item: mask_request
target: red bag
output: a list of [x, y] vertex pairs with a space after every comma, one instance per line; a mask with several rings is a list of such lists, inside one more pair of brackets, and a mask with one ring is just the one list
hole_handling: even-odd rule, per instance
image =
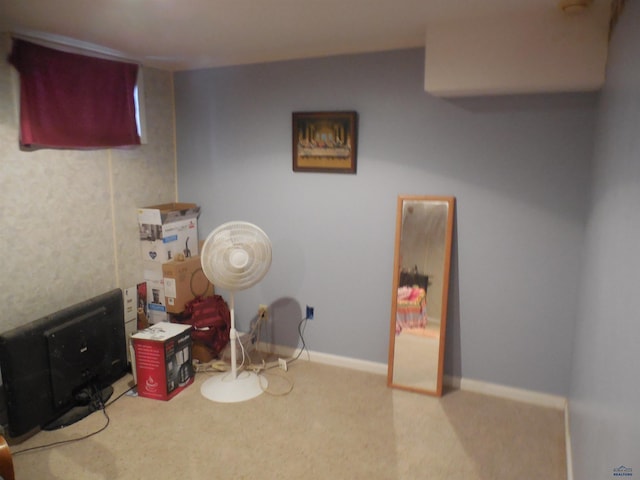
[[194, 326], [191, 335], [193, 341], [198, 341], [203, 344], [217, 357], [229, 342], [230, 332], [230, 311], [227, 304], [222, 297], [218, 295], [210, 297], [196, 297], [185, 305], [185, 311], [182, 315], [180, 322]]

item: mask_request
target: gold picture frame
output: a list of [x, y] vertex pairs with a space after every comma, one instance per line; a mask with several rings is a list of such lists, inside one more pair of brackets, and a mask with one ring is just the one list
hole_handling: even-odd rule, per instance
[[353, 111], [330, 111], [326, 112], [292, 112], [293, 171], [300, 172], [356, 173], [357, 149], [357, 113]]

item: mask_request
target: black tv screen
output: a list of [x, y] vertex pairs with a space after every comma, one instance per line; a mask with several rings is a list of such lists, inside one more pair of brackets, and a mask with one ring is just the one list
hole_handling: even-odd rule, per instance
[[95, 410], [89, 408], [94, 395], [101, 395], [101, 400], [105, 400], [112, 383], [127, 372], [127, 361], [122, 290], [114, 290], [69, 307], [4, 333], [0, 334], [0, 366], [7, 407], [8, 432], [11, 437], [18, 437], [36, 429], [63, 426], [85, 416]]

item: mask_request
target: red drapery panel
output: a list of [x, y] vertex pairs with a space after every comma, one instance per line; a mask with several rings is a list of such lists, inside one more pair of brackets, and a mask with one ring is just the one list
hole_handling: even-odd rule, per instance
[[59, 51], [15, 38], [9, 60], [20, 73], [20, 142], [23, 147], [84, 148], [110, 147], [140, 144], [135, 117], [134, 90], [138, 69], [136, 64], [107, 60]]

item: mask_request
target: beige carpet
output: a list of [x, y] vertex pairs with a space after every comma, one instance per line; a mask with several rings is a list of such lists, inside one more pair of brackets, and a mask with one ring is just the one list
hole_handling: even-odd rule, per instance
[[[198, 374], [195, 384], [168, 402], [124, 396], [106, 409], [111, 423], [103, 432], [82, 441], [14, 456], [17, 480], [174, 479], [192, 480], [233, 479], [487, 479], [527, 479], [562, 480], [566, 479], [563, 412], [462, 391], [450, 391], [440, 399], [387, 388], [384, 376], [301, 361], [291, 364], [287, 377], [294, 382], [294, 389], [286, 396], [262, 395], [255, 399], [237, 404], [218, 404], [205, 399], [199, 394], [199, 384], [207, 378], [207, 374]], [[98, 411], [77, 425], [53, 432], [41, 432], [24, 442], [11, 447], [13, 452], [37, 445], [74, 438], [98, 430], [107, 420]], [[282, 378], [269, 375], [271, 391], [285, 391], [289, 386]], [[117, 393], [126, 390], [130, 377], [116, 384]]]

